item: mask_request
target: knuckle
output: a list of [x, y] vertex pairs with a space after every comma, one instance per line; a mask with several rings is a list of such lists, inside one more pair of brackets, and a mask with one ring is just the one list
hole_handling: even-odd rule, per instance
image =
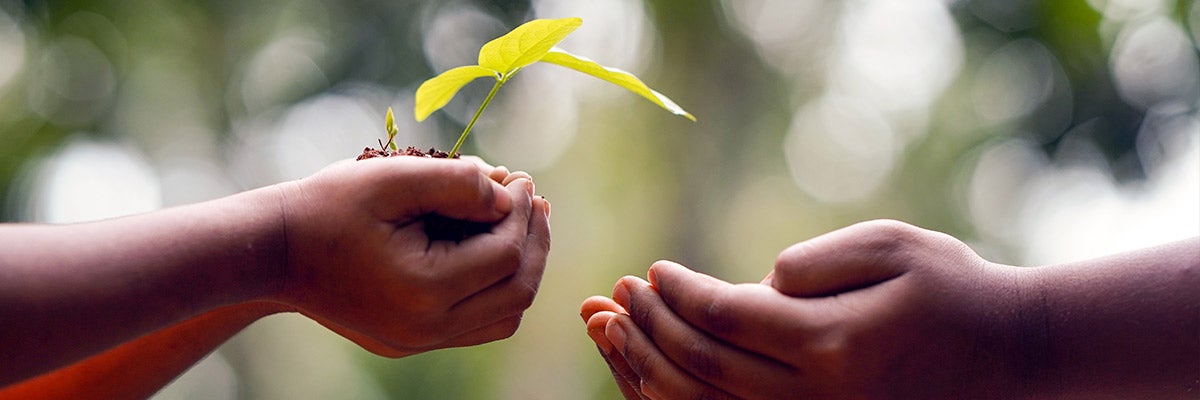
[[524, 282], [521, 282], [516, 285], [514, 289], [516, 293], [516, 300], [515, 307], [519, 310], [525, 310], [531, 307], [536, 297], [538, 291], [537, 287]]
[[812, 367], [812, 371], [820, 376], [822, 380], [836, 385], [840, 382], [846, 382], [853, 369], [866, 367], [858, 362], [856, 352], [859, 347], [864, 346], [861, 335], [843, 331], [835, 331], [814, 339], [806, 346], [804, 362]]
[[808, 259], [810, 254], [815, 250], [812, 242], [806, 241], [791, 245], [780, 253], [776, 259], [774, 269], [775, 274], [785, 278], [793, 274], [798, 273], [802, 265], [796, 261]]
[[629, 314], [630, 318], [644, 334], [653, 338], [656, 334], [655, 324], [653, 322], [657, 319], [655, 310], [642, 306], [643, 302], [637, 301], [631, 295]]
[[874, 238], [887, 239], [891, 238], [900, 239], [910, 239], [916, 237], [920, 229], [901, 221], [886, 219], [881, 219], [861, 223], [861, 228], [865, 230]]
[[520, 266], [523, 260], [523, 246], [515, 240], [505, 240], [497, 246], [496, 253], [496, 261], [500, 266], [515, 270]]
[[639, 351], [636, 349], [628, 348], [623, 354], [626, 362], [632, 372], [644, 382], [647, 380], [654, 380], [656, 377], [655, 373], [657, 369], [650, 366], [651, 361], [648, 353], [644, 351]]
[[880, 257], [887, 257], [901, 255], [914, 247], [921, 245], [924, 241], [924, 230], [900, 221], [890, 220], [876, 220], [860, 224], [864, 232], [861, 236], [863, 241], [862, 246], [868, 251]]
[[975, 253], [969, 246], [950, 235], [940, 232], [925, 229], [899, 221], [891, 220], [878, 220], [865, 223], [867, 227], [865, 249], [881, 258], [888, 258], [903, 261], [914, 261], [918, 259], [918, 253], [927, 252], [932, 252], [948, 256], [961, 256]]
[[451, 174], [454, 179], [462, 179], [466, 180], [475, 179], [480, 175], [480, 170], [475, 164], [468, 162], [451, 162], [446, 164], [447, 173]]
[[687, 369], [703, 380], [711, 380], [723, 378], [723, 371], [719, 360], [714, 353], [712, 345], [705, 339], [694, 339], [687, 344], [685, 350], [685, 361]]
[[733, 302], [734, 303], [736, 296], [728, 286], [722, 289], [718, 289], [703, 312], [703, 322], [711, 333], [718, 336], [725, 336], [733, 333], [738, 329]]

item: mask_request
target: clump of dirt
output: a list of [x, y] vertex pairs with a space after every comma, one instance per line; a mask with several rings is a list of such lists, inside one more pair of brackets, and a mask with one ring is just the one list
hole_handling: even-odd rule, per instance
[[435, 148], [431, 148], [427, 151], [422, 151], [415, 147], [410, 146], [402, 151], [392, 150], [382, 150], [369, 147], [365, 147], [361, 154], [355, 160], [360, 160], [378, 157], [407, 156], [412, 156], [434, 158], [459, 158], [458, 153], [453, 156], [446, 152], [438, 150]]
[[[487, 223], [459, 220], [436, 214], [427, 214], [420, 217], [427, 237], [434, 241], [448, 241], [459, 242], [476, 235], [489, 232], [494, 225]], [[366, 147], [355, 160], [361, 160], [379, 157], [410, 156], [434, 158], [448, 158], [459, 159], [458, 153], [452, 156], [447, 152], [431, 148], [427, 152], [411, 146], [403, 150], [384, 150]]]

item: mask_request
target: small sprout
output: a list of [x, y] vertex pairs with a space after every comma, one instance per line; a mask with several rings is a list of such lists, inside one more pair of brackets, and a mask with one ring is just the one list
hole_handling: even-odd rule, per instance
[[694, 117], [664, 95], [650, 88], [632, 74], [618, 69], [603, 66], [589, 59], [571, 54], [555, 46], [583, 23], [579, 17], [558, 19], [537, 19], [521, 25], [506, 34], [483, 45], [478, 55], [478, 65], [463, 66], [448, 70], [424, 82], [417, 90], [414, 110], [417, 121], [422, 121], [434, 112], [446, 105], [464, 85], [478, 78], [491, 77], [497, 81], [450, 151], [451, 156], [456, 154], [481, 114], [491, 101], [501, 86], [523, 68], [540, 61], [558, 65], [591, 75], [627, 89], [673, 113], [695, 121]]
[[399, 133], [394, 121], [394, 115], [391, 107], [389, 107], [386, 114], [385, 121], [385, 128], [387, 132], [387, 136], [388, 140], [386, 146], [381, 144], [381, 150], [386, 152], [389, 148], [393, 151], [398, 150], [393, 138]]

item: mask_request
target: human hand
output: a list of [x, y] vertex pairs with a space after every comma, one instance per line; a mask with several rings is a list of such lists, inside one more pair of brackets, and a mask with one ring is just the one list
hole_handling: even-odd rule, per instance
[[[533, 196], [533, 184], [525, 173], [510, 173], [502, 167], [492, 168], [481, 161], [443, 160], [396, 156], [334, 165], [313, 176], [283, 187], [288, 247], [286, 284], [279, 291], [278, 300], [292, 305], [305, 314], [377, 354], [398, 357], [440, 348], [472, 345], [505, 338], [515, 332], [523, 311], [531, 305], [542, 275], [549, 246], [549, 203]], [[492, 230], [458, 242], [429, 240], [419, 217], [433, 213], [451, 218], [493, 224]]]
[[773, 272], [760, 284], [733, 285], [668, 262], [656, 262], [648, 272], [649, 282], [633, 277], [622, 278], [614, 288], [612, 300], [592, 297], [584, 302], [583, 313], [589, 332], [617, 376], [617, 383], [627, 398], [1007, 398], [1026, 385], [1037, 384], [1029, 357], [1043, 340], [1022, 326], [1037, 318], [1026, 314], [1018, 270], [985, 262], [960, 242], [948, 236], [895, 222], [876, 221], [855, 225], [791, 247], [780, 254]]

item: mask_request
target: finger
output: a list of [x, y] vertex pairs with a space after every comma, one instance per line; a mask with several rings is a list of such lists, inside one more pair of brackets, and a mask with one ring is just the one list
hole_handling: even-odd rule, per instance
[[493, 181], [501, 183], [503, 185], [506, 179], [510, 174], [507, 167], [501, 166], [497, 166], [491, 171], [487, 174]]
[[[641, 393], [639, 387], [634, 385], [630, 382], [622, 378], [613, 366], [613, 361], [606, 357], [605, 360], [610, 369], [610, 374], [614, 376], [614, 381], [623, 397], [628, 400], [651, 400]], [[615, 355], [621, 360], [620, 362], [624, 363], [624, 360], [619, 355]]]
[[510, 338], [518, 330], [523, 315], [519, 313], [498, 320], [491, 323], [467, 332], [461, 334], [450, 339], [424, 349], [421, 351], [426, 351], [438, 349], [472, 346]]
[[585, 322], [589, 320], [591, 316], [599, 312], [605, 311], [609, 312], [627, 314], [626, 310], [610, 298], [602, 296], [593, 296], [588, 298], [581, 304], [580, 315]]
[[[545, 268], [546, 260], [550, 246], [550, 234], [545, 202], [534, 202], [528, 221], [524, 243], [519, 260], [520, 266], [513, 275], [502, 279], [490, 287], [467, 298], [452, 308], [451, 312], [461, 316], [458, 320], [468, 321], [485, 319], [491, 315], [501, 315], [522, 312], [532, 305], [538, 291]], [[509, 215], [518, 215], [518, 211]]]
[[489, 324], [444, 340], [421, 346], [393, 346], [357, 331], [323, 318], [310, 314], [304, 314], [315, 321], [374, 354], [391, 358], [399, 358], [438, 349], [471, 346], [504, 339], [513, 336], [521, 320], [521, 315], [509, 316], [493, 322]]
[[[640, 378], [632, 371], [622, 355], [615, 350], [605, 334], [606, 327], [610, 320], [617, 314], [610, 311], [600, 311], [589, 315], [585, 318], [588, 336], [592, 339], [601, 355], [609, 367], [615, 382], [623, 396], [627, 399], [642, 399], [646, 398], [640, 393]], [[616, 306], [615, 302], [609, 300], [605, 306]]]
[[326, 319], [306, 314], [315, 321], [358, 345], [371, 353], [385, 357], [398, 358], [442, 348], [463, 347], [476, 345], [504, 339], [512, 336], [519, 325], [521, 319], [520, 315], [509, 316], [442, 341], [438, 341], [428, 345], [409, 347], [396, 347], [352, 329]]
[[532, 180], [531, 175], [523, 171], [514, 171], [509, 174], [502, 182], [505, 186], [514, 180], [522, 178]]
[[735, 395], [748, 398], [785, 398], [790, 395], [788, 383], [796, 379], [792, 368], [780, 362], [729, 345], [695, 329], [670, 309], [648, 282], [634, 278], [626, 278], [619, 281], [614, 290], [614, 298], [622, 298], [628, 306], [629, 315], [641, 330], [651, 338], [660, 351], [676, 365], [701, 381]]
[[[470, 237], [458, 243], [447, 241], [424, 242], [414, 241], [407, 235], [397, 235], [389, 243], [396, 248], [401, 249], [398, 253], [406, 257], [417, 257], [421, 260], [398, 260], [399, 265], [429, 265], [433, 267], [421, 282], [430, 292], [440, 294], [448, 306], [460, 303], [464, 299], [492, 286], [516, 273], [522, 266], [532, 210], [531, 183], [526, 180], [518, 180], [508, 186], [503, 196], [509, 197], [513, 206], [512, 211], [490, 231]], [[544, 216], [537, 221], [545, 221]], [[544, 254], [541, 259], [544, 267]], [[408, 227], [415, 230], [419, 227]]]
[[551, 204], [548, 199], [543, 196], [535, 196], [534, 201], [536, 203], [540, 203], [541, 209], [544, 213], [546, 217], [548, 222], [552, 214], [552, 208]]
[[491, 172], [492, 169], [497, 168], [494, 166], [482, 159], [481, 157], [473, 155], [460, 155], [459, 159], [470, 162], [478, 167], [485, 175]]
[[657, 399], [670, 398], [735, 399], [735, 397], [717, 388], [697, 380], [674, 364], [669, 360], [627, 315], [615, 314], [607, 323], [605, 333], [616, 349], [624, 358], [632, 371], [641, 381], [639, 386], [640, 392], [648, 397]]
[[[668, 307], [691, 326], [733, 346], [786, 363], [791, 349], [779, 345], [785, 343], [803, 343], [843, 317], [828, 306], [783, 295], [771, 287], [758, 284], [744, 284], [734, 285], [703, 274], [693, 272], [678, 264], [666, 261], [659, 261], [652, 265], [649, 272], [650, 281]], [[631, 305], [614, 293], [614, 299], [628, 310]]]
[[375, 203], [383, 220], [394, 221], [408, 221], [416, 217], [428, 214], [438, 214], [449, 218], [480, 222], [495, 222], [501, 220], [512, 208], [511, 196], [506, 196], [504, 187], [483, 174], [475, 164], [458, 160], [435, 159], [412, 157], [389, 157], [364, 160], [359, 162], [363, 168], [371, 168], [366, 173], [377, 174], [377, 178], [367, 181], [368, 189], [377, 191], [379, 201]]
[[480, 172], [486, 175], [490, 176], [494, 171], [497, 167], [490, 164], [485, 161], [481, 158], [477, 156], [471, 155], [463, 155], [458, 158], [461, 160], [467, 161], [473, 164], [478, 168]]
[[919, 228], [893, 221], [871, 221], [850, 226], [789, 247], [778, 256], [770, 284], [784, 294], [800, 297], [822, 297], [868, 287], [898, 277], [906, 272], [905, 268], [909, 263], [903, 261], [911, 244], [921, 236]]

